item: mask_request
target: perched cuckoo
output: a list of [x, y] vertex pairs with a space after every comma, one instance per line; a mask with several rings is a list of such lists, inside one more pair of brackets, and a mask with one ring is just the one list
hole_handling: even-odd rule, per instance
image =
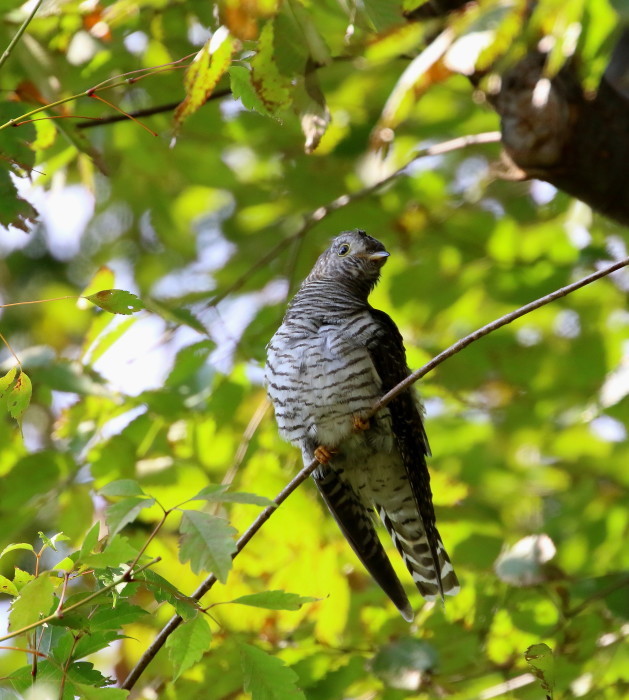
[[319, 464], [313, 474], [317, 487], [347, 540], [367, 570], [409, 622], [414, 618], [411, 605], [376, 533], [373, 516], [375, 508], [405, 563], [420, 593], [429, 600], [459, 592], [457, 579], [436, 527], [426, 456], [430, 454], [419, 402], [412, 389], [405, 390], [372, 418], [365, 417], [375, 401], [409, 375], [402, 337], [391, 317], [369, 305], [368, 298], [389, 255], [382, 244], [359, 229], [341, 233], [322, 254], [289, 305], [282, 324], [267, 346], [266, 383], [282, 436], [300, 449], [306, 465], [316, 458]]

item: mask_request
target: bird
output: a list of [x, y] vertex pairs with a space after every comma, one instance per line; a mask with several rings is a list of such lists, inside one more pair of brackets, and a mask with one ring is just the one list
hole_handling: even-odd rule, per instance
[[415, 616], [404, 588], [392, 566], [376, 530], [376, 512], [407, 567], [416, 586], [427, 601], [458, 593], [459, 583], [437, 529], [426, 459], [430, 449], [423, 422], [423, 407], [412, 387], [404, 390], [371, 418], [368, 413], [375, 402], [409, 375], [403, 338], [391, 317], [370, 305], [368, 299], [389, 256], [383, 244], [362, 230], [354, 229], [337, 235], [319, 258], [288, 306], [281, 325], [268, 343], [264, 378], [281, 436], [301, 450], [304, 465], [318, 460], [313, 476], [318, 491], [359, 560], [409, 623]]

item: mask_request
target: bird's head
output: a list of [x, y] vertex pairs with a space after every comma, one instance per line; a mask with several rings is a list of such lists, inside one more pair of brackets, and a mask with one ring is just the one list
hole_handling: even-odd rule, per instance
[[357, 289], [369, 291], [374, 287], [380, 276], [380, 272], [389, 255], [382, 243], [361, 230], [356, 229], [343, 232], [333, 240], [328, 248], [321, 254], [306, 281], [326, 278], [357, 285]]

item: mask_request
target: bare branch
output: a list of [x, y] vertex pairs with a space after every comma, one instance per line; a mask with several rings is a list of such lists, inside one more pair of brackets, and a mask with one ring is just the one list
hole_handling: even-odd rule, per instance
[[[421, 368], [415, 371], [374, 404], [369, 414], [372, 415], [385, 406], [399, 394], [446, 360], [456, 354], [475, 341], [527, 314], [547, 304], [618, 270], [629, 265], [629, 257], [586, 277], [570, 285], [561, 288], [489, 323], [465, 337], [438, 355]], [[236, 550], [231, 558], [238, 555], [276, 510], [300, 484], [304, 482], [317, 466], [318, 462], [314, 459], [294, 477], [274, 499], [274, 505], [264, 509], [236, 543]], [[169, 636], [184, 620], [176, 614], [162, 629], [124, 681], [122, 688], [128, 690], [133, 687], [145, 669], [161, 648]], [[204, 580], [191, 597], [198, 602], [213, 586], [217, 580], [213, 573]]]

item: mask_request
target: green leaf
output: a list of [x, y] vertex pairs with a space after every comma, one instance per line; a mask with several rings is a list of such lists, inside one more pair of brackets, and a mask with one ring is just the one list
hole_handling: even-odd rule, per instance
[[6, 397], [7, 404], [10, 415], [16, 420], [21, 429], [23, 415], [30, 403], [32, 392], [32, 386], [30, 378], [24, 371], [20, 371], [19, 375]]
[[126, 601], [122, 600], [113, 608], [104, 606], [97, 610], [90, 618], [90, 630], [120, 630], [123, 625], [135, 622], [150, 613], [137, 605], [134, 605]]
[[212, 637], [212, 633], [208, 623], [203, 615], [199, 612], [193, 619], [180, 625], [168, 638], [166, 642], [174, 672], [173, 680], [177, 680], [180, 675], [200, 660], [205, 652], [209, 649]]
[[142, 496], [149, 498], [140, 486], [138, 482], [132, 479], [121, 479], [109, 483], [102, 487], [99, 491], [101, 495], [108, 497], [115, 497], [120, 496], [124, 497], [137, 496]]
[[234, 48], [234, 41], [226, 27], [221, 25], [198, 53], [189, 67], [184, 78], [184, 84], [186, 91], [186, 96], [177, 108], [174, 116], [175, 132], [179, 129], [182, 123], [202, 106], [212, 94], [218, 82], [229, 66]]
[[8, 169], [4, 163], [0, 162], [0, 225], [4, 227], [12, 226], [28, 233], [32, 225], [37, 220], [38, 214], [37, 210], [28, 202], [19, 196], [16, 188], [11, 179]]
[[13, 596], [17, 596], [19, 592], [17, 588], [14, 583], [5, 577], [0, 574], [0, 594], [5, 594]]
[[269, 113], [263, 102], [259, 97], [254, 88], [251, 81], [251, 71], [244, 66], [232, 65], [229, 70], [232, 94], [235, 99], [240, 99], [243, 105], [246, 109], [254, 111], [267, 116]]
[[93, 551], [95, 549], [99, 539], [100, 527], [100, 522], [96, 522], [87, 533], [79, 551], [79, 561], [83, 561], [85, 557], [89, 556]]
[[70, 538], [62, 533], [62, 532], [55, 534], [52, 538], [48, 538], [43, 532], [39, 531], [38, 535], [42, 541], [45, 546], [50, 548], [54, 551], [57, 551], [56, 543], [70, 540]]
[[250, 606], [273, 610], [296, 610], [300, 609], [302, 605], [309, 603], [316, 602], [321, 599], [308, 596], [304, 596], [279, 590], [273, 590], [241, 596], [229, 602]]
[[280, 660], [270, 655], [256, 647], [245, 644], [239, 644], [241, 655], [241, 663], [244, 679], [244, 690], [251, 693], [253, 700], [305, 700], [305, 695], [297, 686], [298, 678], [297, 674]]
[[221, 582], [225, 583], [232, 564], [232, 556], [236, 550], [234, 538], [236, 530], [223, 519], [203, 512], [185, 510], [183, 514], [181, 525], [181, 540], [179, 556], [182, 562], [189, 562], [194, 573], [198, 573], [203, 570], [213, 572]]
[[110, 536], [114, 536], [120, 532], [126, 525], [135, 520], [141, 511], [154, 505], [155, 499], [142, 496], [138, 497], [130, 497], [109, 506], [106, 511], [106, 520], [109, 530]]
[[552, 700], [555, 682], [554, 673], [554, 656], [551, 648], [544, 643], [540, 643], [528, 647], [524, 654], [526, 660], [535, 675], [539, 680], [542, 688], [547, 694], [547, 699]]
[[27, 583], [20, 591], [19, 597], [14, 599], [9, 617], [9, 630], [16, 631], [37, 621], [42, 617], [49, 614], [54, 600], [54, 585], [49, 575], [43, 574]]
[[254, 494], [239, 492], [227, 492], [229, 486], [223, 485], [210, 485], [201, 490], [197, 495], [189, 500], [205, 500], [209, 502], [232, 502], [236, 503], [256, 505], [264, 507], [275, 506], [273, 501], [265, 497]]
[[17, 550], [26, 550], [34, 552], [33, 546], [27, 543], [17, 543], [11, 544], [6, 546], [0, 554], [0, 559], [10, 552]]
[[116, 568], [123, 564], [130, 562], [138, 555], [138, 550], [130, 544], [127, 538], [116, 535], [111, 540], [102, 553], [90, 554], [82, 558], [82, 562], [84, 566], [99, 569], [103, 569], [111, 567]]
[[143, 579], [146, 587], [153, 591], [156, 602], [167, 602], [174, 607], [177, 613], [185, 620], [191, 619], [196, 612], [200, 607], [200, 603], [194, 599], [184, 594], [180, 591], [170, 582], [158, 574], [151, 570], [147, 569], [140, 573], [138, 577]]
[[14, 382], [17, 375], [18, 367], [13, 367], [2, 377], [0, 377], [0, 399], [5, 398]]
[[144, 303], [135, 295], [127, 291], [114, 289], [103, 290], [91, 295], [84, 297], [95, 305], [104, 310], [115, 314], [130, 315], [145, 308]]
[[262, 29], [258, 42], [258, 51], [251, 61], [251, 83], [258, 96], [269, 114], [273, 114], [289, 106], [291, 101], [290, 80], [280, 73], [274, 59], [274, 27], [272, 21], [267, 21]]

